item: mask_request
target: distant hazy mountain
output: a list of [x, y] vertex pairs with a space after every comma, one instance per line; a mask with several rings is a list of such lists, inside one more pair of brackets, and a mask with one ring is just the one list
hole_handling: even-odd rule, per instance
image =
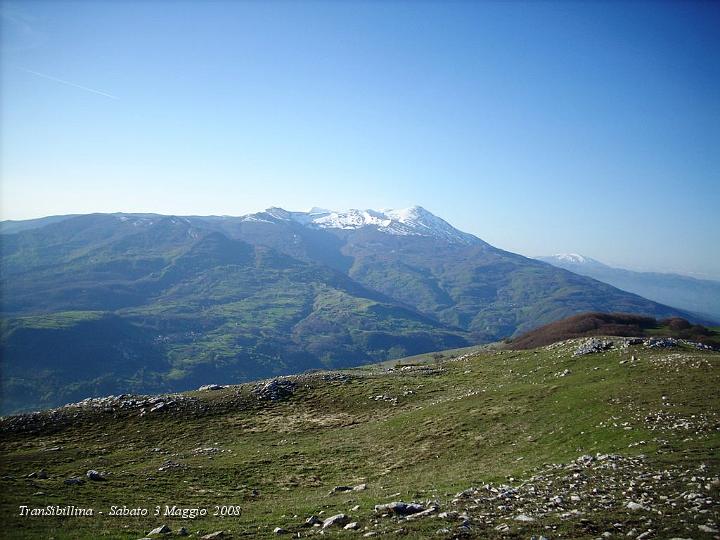
[[537, 259], [556, 265], [554, 266], [569, 265], [574, 265], [588, 267], [597, 267], [608, 268], [606, 265], [594, 259], [575, 253], [567, 253], [565, 254], [557, 254], [547, 257], [537, 257]]
[[716, 321], [720, 321], [720, 282], [711, 280], [702, 280], [672, 273], [638, 272], [611, 267], [593, 259], [577, 254], [557, 254], [551, 256], [537, 257], [537, 259], [582, 275], [588, 276], [623, 290], [634, 293], [655, 301], [706, 316]]
[[562, 269], [501, 250], [458, 230], [419, 206], [403, 210], [370, 210], [291, 212], [278, 208], [240, 217], [163, 216], [152, 214], [93, 214], [14, 223], [15, 233], [0, 236], [2, 288], [2, 369], [3, 411], [52, 405], [93, 395], [132, 391], [181, 390], [212, 382], [236, 382], [314, 368], [347, 366], [500, 339], [579, 312], [606, 311], [639, 313], [659, 317], [687, 314]]
[[50, 224], [59, 222], [77, 216], [75, 215], [61, 215], [59, 216], [51, 216], [33, 219], [23, 220], [10, 220], [0, 221], [0, 234], [10, 234], [42, 227]]

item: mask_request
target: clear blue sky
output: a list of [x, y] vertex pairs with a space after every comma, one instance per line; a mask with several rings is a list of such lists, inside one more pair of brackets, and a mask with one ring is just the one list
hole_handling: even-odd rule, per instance
[[112, 211], [239, 215], [275, 205], [290, 209], [403, 207], [418, 204], [501, 248], [531, 256], [575, 250], [608, 263], [631, 267], [694, 272], [720, 277], [720, 3], [453, 2], [189, 2], [25, 1], [2, 3], [1, 127], [2, 219], [17, 219], [67, 213]]

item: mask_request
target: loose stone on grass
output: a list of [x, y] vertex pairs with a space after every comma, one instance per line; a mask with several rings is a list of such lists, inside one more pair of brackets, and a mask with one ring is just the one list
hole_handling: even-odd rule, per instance
[[223, 531], [217, 531], [212, 533], [205, 535], [201, 537], [200, 536], [201, 540], [218, 540], [231, 538]]
[[95, 470], [88, 470], [86, 473], [87, 478], [93, 481], [106, 481], [106, 479], [104, 475]]
[[343, 514], [337, 514], [327, 518], [323, 521], [322, 528], [324, 529], [335, 526], [343, 526], [349, 523], [350, 519], [347, 515]]
[[81, 485], [85, 483], [84, 479], [77, 477], [72, 477], [65, 480], [64, 479], [64, 483], [67, 485]]
[[377, 505], [374, 507], [375, 513], [381, 514], [386, 513], [405, 516], [425, 511], [425, 507], [416, 503], [408, 503], [399, 501]]

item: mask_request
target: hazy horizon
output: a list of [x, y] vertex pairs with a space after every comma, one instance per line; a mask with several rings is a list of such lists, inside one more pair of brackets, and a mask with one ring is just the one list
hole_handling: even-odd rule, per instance
[[52, 215], [116, 211], [184, 215], [245, 215], [274, 205], [293, 210], [320, 206], [335, 209], [422, 206], [450, 223], [500, 248], [530, 257], [575, 251], [620, 268], [674, 272], [720, 280], [720, 250], [713, 248], [720, 226], [720, 58], [720, 6], [710, 3], [425, 3], [145, 2], [7, 2], [2, 2], [0, 124], [0, 219], [26, 219]]

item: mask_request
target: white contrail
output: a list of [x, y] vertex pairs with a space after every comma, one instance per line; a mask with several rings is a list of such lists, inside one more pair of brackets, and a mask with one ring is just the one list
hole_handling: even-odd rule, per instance
[[111, 94], [98, 90], [80, 85], [55, 77], [24, 68], [17, 68], [25, 72], [41, 77], [60, 83], [64, 84], [83, 90], [103, 96], [112, 99], [118, 100], [120, 98]]

